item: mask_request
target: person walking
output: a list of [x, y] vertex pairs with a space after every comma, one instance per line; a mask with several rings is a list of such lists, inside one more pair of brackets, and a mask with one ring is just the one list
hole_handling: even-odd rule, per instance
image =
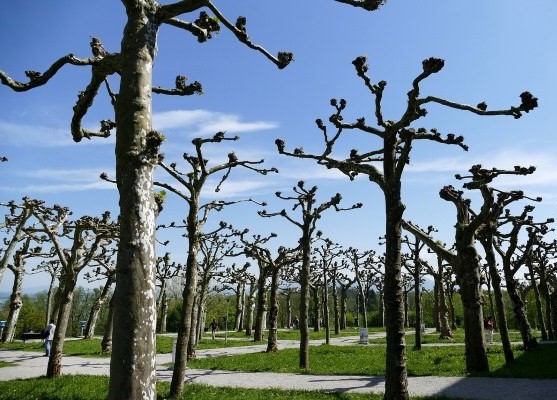
[[52, 346], [53, 339], [56, 326], [53, 319], [51, 319], [49, 323], [45, 328], [43, 331], [44, 338], [45, 356], [49, 357]]
[[215, 319], [214, 318], [210, 325], [212, 334], [212, 338], [214, 341], [215, 337], [215, 333], [218, 327], [218, 325]]
[[486, 334], [486, 342], [490, 344], [494, 343], [493, 342], [493, 335], [494, 325], [493, 316], [490, 315], [487, 320], [485, 324]]

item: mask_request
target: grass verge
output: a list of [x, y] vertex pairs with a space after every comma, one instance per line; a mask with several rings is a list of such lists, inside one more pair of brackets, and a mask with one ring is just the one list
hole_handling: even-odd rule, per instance
[[[0, 382], [0, 400], [105, 400], [108, 392], [108, 377], [88, 376], [64, 376], [56, 379], [37, 378], [33, 379]], [[337, 392], [333, 393], [328, 393], [316, 391], [303, 391], [268, 389], [250, 389], [215, 387], [193, 384], [187, 384], [184, 392], [180, 400], [192, 399], [201, 400], [267, 400], [272, 399], [307, 400], [380, 400], [384, 396], [377, 394], [358, 394]], [[160, 382], [157, 386], [157, 399], [162, 400], [168, 398], [169, 388], [169, 382]], [[419, 399], [435, 399], [440, 400], [448, 398], [444, 397], [423, 397]]]
[[[306, 371], [299, 368], [298, 349], [285, 349], [273, 354], [261, 353], [200, 359], [190, 361], [188, 366], [195, 369], [233, 370], [253, 372], [283, 372], [341, 375], [385, 375], [385, 348], [381, 346], [323, 346], [310, 346], [310, 369]], [[478, 376], [518, 378], [557, 378], [557, 371], [552, 360], [557, 359], [557, 344], [540, 345], [537, 350], [525, 352], [515, 345], [514, 350], [516, 361], [513, 366], [506, 366], [502, 349], [498, 346], [489, 347], [488, 352], [490, 372], [476, 375]], [[407, 354], [408, 375], [413, 376], [467, 376], [465, 365], [465, 346], [440, 347], [426, 347], [419, 351], [408, 349]]]

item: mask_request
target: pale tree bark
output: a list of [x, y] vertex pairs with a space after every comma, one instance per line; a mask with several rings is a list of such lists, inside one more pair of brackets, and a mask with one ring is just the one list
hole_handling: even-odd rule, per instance
[[26, 260], [29, 258], [39, 256], [51, 256], [51, 254], [47, 254], [41, 253], [41, 248], [37, 247], [31, 250], [30, 246], [33, 240], [43, 241], [30, 235], [25, 238], [20, 239], [24, 241], [20, 248], [16, 250], [13, 259], [13, 264], [8, 264], [8, 269], [13, 273], [14, 277], [12, 288], [12, 292], [10, 296], [8, 317], [6, 321], [6, 326], [0, 339], [3, 342], [9, 342], [13, 341], [18, 320], [23, 303], [21, 296], [22, 287], [25, 270]]
[[106, 281], [99, 296], [95, 300], [91, 309], [89, 315], [85, 329], [84, 333], [85, 339], [93, 339], [97, 321], [97, 320], [103, 305], [110, 294], [110, 290], [114, 282], [114, 277], [109, 277]]
[[10, 268], [11, 266], [7, 267], [14, 273], [14, 280], [9, 302], [9, 310], [6, 322], [6, 326], [3, 331], [2, 342], [12, 342], [15, 334], [15, 330], [23, 303], [21, 296], [21, 292], [23, 281], [24, 271], [17, 268]]

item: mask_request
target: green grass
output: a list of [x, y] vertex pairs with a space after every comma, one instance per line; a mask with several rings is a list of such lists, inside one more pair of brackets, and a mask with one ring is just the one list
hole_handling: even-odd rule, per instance
[[[452, 339], [439, 339], [439, 332], [434, 333], [422, 334], [422, 344], [452, 343], [464, 343], [464, 332], [463, 328], [458, 330], [452, 331], [453, 337]], [[510, 331], [509, 335], [512, 342], [521, 342], [520, 332], [516, 331]], [[409, 346], [413, 346], [415, 343], [415, 334], [406, 334], [406, 341]], [[382, 337], [384, 338], [370, 339], [370, 343], [375, 344], [386, 344], [386, 338]], [[498, 332], [494, 332], [494, 343], [500, 343], [500, 337]], [[533, 332], [535, 336], [538, 332]]]
[[[279, 340], [300, 340], [300, 330], [292, 330], [278, 329], [277, 335]], [[335, 335], [333, 330], [331, 332], [331, 338], [351, 336], [359, 336], [359, 330], [356, 328], [347, 328], [346, 330], [342, 330], [339, 335]], [[325, 339], [326, 333], [322, 328], [319, 332], [314, 332], [312, 327], [310, 329], [310, 340], [318, 340]], [[253, 336], [247, 337], [244, 332], [229, 331], [227, 335], [230, 338], [253, 340]], [[385, 328], [368, 328], [370, 333], [379, 332], [385, 332]], [[225, 333], [221, 331], [216, 332], [216, 336], [224, 339]], [[267, 330], [264, 333], [264, 338], [267, 339]], [[210, 331], [205, 337], [211, 337]]]
[[[108, 392], [108, 377], [88, 376], [73, 376], [69, 375], [54, 379], [40, 378], [11, 381], [0, 381], [0, 400], [105, 400]], [[338, 392], [334, 393], [328, 393], [317, 391], [303, 391], [268, 389], [250, 389], [215, 387], [193, 384], [187, 384], [180, 400], [192, 399], [201, 400], [271, 400], [275, 399], [304, 400], [380, 400], [383, 396], [379, 394], [359, 394]], [[157, 399], [163, 400], [169, 397], [169, 382], [160, 382], [157, 386]], [[444, 397], [422, 397], [421, 399], [448, 399]]]
[[0, 368], [4, 367], [8, 367], [15, 366], [16, 364], [12, 362], [8, 362], [0, 360]]
[[[385, 361], [385, 348], [381, 346], [323, 346], [310, 346], [310, 370], [299, 370], [298, 364], [299, 360], [298, 349], [284, 349], [275, 354], [259, 353], [234, 356], [208, 358], [189, 361], [188, 367], [201, 369], [234, 370], [257, 372], [297, 372], [317, 374], [384, 375]], [[552, 360], [557, 359], [557, 344], [542, 345], [539, 349], [527, 354], [517, 346], [514, 351], [517, 360], [514, 366], [506, 367], [503, 353], [501, 347], [489, 346], [488, 353], [491, 372], [481, 376], [528, 378], [557, 378], [557, 371]], [[408, 375], [413, 376], [466, 376], [464, 346], [448, 347], [425, 347], [418, 351], [408, 349], [407, 354]]]
[[[65, 340], [64, 345], [63, 354], [70, 356], [95, 357], [109, 357], [110, 353], [101, 353], [101, 339], [79, 339], [77, 340]], [[225, 344], [225, 340], [219, 340], [205, 339], [198, 343], [197, 350], [207, 349], [255, 345], [254, 341], [229, 341]], [[9, 343], [0, 343], [0, 349], [17, 350], [27, 351], [44, 352], [44, 346], [42, 342], [38, 341], [28, 341], [24, 343], [20, 341]], [[175, 337], [163, 336], [157, 336], [157, 353], [172, 353], [172, 343]]]

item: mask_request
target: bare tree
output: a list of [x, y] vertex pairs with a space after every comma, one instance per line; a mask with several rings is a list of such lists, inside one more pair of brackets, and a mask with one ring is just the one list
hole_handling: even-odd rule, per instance
[[423, 263], [427, 271], [434, 279], [434, 288], [435, 302], [437, 305], [434, 315], [434, 319], [439, 325], [439, 330], [440, 334], [439, 339], [449, 339], [453, 337], [450, 325], [449, 326], [447, 299], [445, 287], [445, 277], [449, 271], [447, 271], [448, 265], [446, 265], [442, 257], [437, 256], [437, 268], [435, 269], [427, 262]]
[[[66, 65], [91, 67], [92, 78], [84, 91], [79, 94], [71, 124], [71, 130], [74, 141], [79, 142], [84, 138], [107, 137], [112, 129], [116, 127], [116, 178], [120, 195], [120, 215], [122, 227], [119, 244], [121, 249], [118, 253], [115, 322], [115, 346], [111, 360], [111, 377], [108, 398], [113, 399], [136, 398], [154, 399], [156, 395], [155, 386], [155, 335], [154, 269], [155, 257], [154, 246], [156, 206], [152, 188], [152, 178], [163, 136], [152, 129], [151, 114], [152, 93], [183, 96], [201, 92], [201, 86], [197, 81], [187, 86], [185, 77], [177, 76], [174, 90], [152, 86], [153, 66], [156, 55], [158, 30], [166, 24], [190, 33], [200, 42], [205, 42], [224, 26], [243, 44], [261, 53], [278, 67], [284, 69], [292, 59], [292, 54], [282, 52], [276, 57], [251, 41], [246, 30], [246, 19], [240, 16], [235, 23], [230, 22], [210, 0], [180, 1], [162, 4], [154, 0], [121, 0], [127, 15], [120, 52], [112, 53], [105, 50], [98, 38], [93, 38], [91, 45], [93, 57], [79, 58], [71, 54], [59, 58], [45, 72], [25, 71], [29, 82], [18, 82], [0, 70], [0, 82], [17, 92], [27, 91], [45, 84]], [[104, 120], [98, 132], [82, 128], [82, 121], [103, 83], [107, 83], [108, 91], [115, 109], [115, 121]], [[203, 10], [192, 24], [181, 19], [180, 15], [193, 13], [206, 7], [215, 15], [214, 19]], [[120, 74], [120, 89], [117, 95], [108, 87], [108, 76]], [[144, 278], [138, 279], [131, 278], [139, 275]], [[177, 397], [174, 389], [171, 396]]]
[[[414, 79], [408, 95], [407, 105], [402, 116], [397, 120], [386, 120], [383, 115], [382, 100], [386, 82], [381, 81], [374, 85], [369, 75], [365, 57], [358, 57], [353, 62], [357, 73], [375, 99], [372, 107], [377, 126], [368, 125], [364, 116], [351, 123], [345, 122], [342, 115], [347, 104], [345, 100], [330, 100], [335, 111], [328, 119], [337, 130], [333, 135], [329, 135], [327, 128], [320, 118], [316, 122], [325, 142], [325, 150], [320, 154], [305, 154], [302, 149], [296, 149], [292, 152], [286, 151], [284, 141], [278, 139], [276, 143], [279, 153], [295, 157], [315, 160], [318, 164], [337, 169], [346, 175], [352, 181], [357, 175], [363, 174], [379, 186], [384, 194], [386, 219], [385, 237], [386, 241], [385, 297], [387, 330], [387, 346], [385, 399], [408, 399], [406, 357], [406, 346], [404, 334], [404, 307], [400, 282], [401, 268], [401, 227], [405, 206], [402, 200], [402, 175], [405, 167], [409, 162], [411, 149], [415, 140], [426, 140], [446, 144], [457, 145], [466, 150], [463, 137], [450, 134], [444, 137], [435, 129], [416, 128], [411, 127], [415, 122], [427, 114], [426, 106], [432, 104], [442, 105], [449, 108], [470, 112], [482, 116], [507, 115], [517, 118], [521, 117], [523, 112], [529, 112], [537, 106], [537, 99], [527, 92], [522, 93], [520, 106], [499, 110], [487, 110], [487, 105], [483, 102], [474, 107], [433, 96], [420, 97], [420, 85], [424, 79], [440, 71], [444, 65], [444, 61], [436, 58], [430, 58], [422, 62], [423, 71]], [[380, 143], [378, 147], [360, 152], [356, 149], [352, 150], [346, 159], [337, 159], [332, 156], [333, 148], [345, 130], [357, 130], [378, 138]], [[377, 163], [383, 166], [378, 168]]]
[[[494, 247], [501, 258], [507, 292], [513, 305], [513, 310], [525, 349], [531, 350], [537, 347], [537, 341], [532, 332], [530, 324], [528, 320], [523, 299], [518, 289], [518, 285], [515, 277], [517, 273], [525, 264], [535, 240], [537, 232], [544, 232], [548, 229], [547, 224], [554, 221], [551, 218], [543, 222], [535, 223], [529, 213], [535, 208], [527, 204], [520, 215], [511, 215], [510, 210], [505, 212], [505, 214], [499, 218], [498, 225], [499, 229], [493, 243]], [[528, 241], [522, 246], [518, 246], [519, 236], [521, 229], [525, 227], [528, 231]], [[504, 232], [501, 229], [508, 224], [511, 230]], [[541, 201], [541, 197], [536, 199], [530, 199]], [[524, 197], [521, 192], [519, 197]]]
[[182, 265], [175, 262], [170, 262], [170, 253], [167, 251], [163, 257], [157, 257], [156, 268], [156, 279], [158, 283], [159, 293], [156, 304], [156, 308], [160, 319], [159, 333], [166, 333], [166, 322], [168, 310], [167, 287], [168, 281], [179, 274], [182, 269]]
[[9, 303], [9, 310], [5, 328], [2, 337], [0, 338], [2, 342], [10, 342], [14, 340], [15, 330], [23, 303], [21, 293], [25, 271], [26, 262], [28, 258], [37, 257], [48, 257], [52, 255], [51, 253], [43, 253], [42, 248], [38, 246], [31, 248], [32, 241], [43, 242], [39, 239], [31, 235], [26, 235], [22, 240], [23, 244], [16, 250], [13, 256], [13, 263], [8, 264], [8, 269], [13, 273], [14, 277]]
[[[420, 239], [415, 237], [413, 242], [405, 235], [402, 241], [407, 246], [410, 256], [409, 262], [405, 262], [404, 266], [412, 276], [413, 280], [415, 307], [415, 341], [414, 350], [421, 350], [422, 334], [421, 327], [422, 323], [422, 307], [421, 300], [422, 272], [424, 268], [420, 257], [420, 253], [426, 245]], [[427, 233], [430, 234], [434, 229], [431, 225], [427, 229]]]
[[319, 242], [321, 246], [316, 246], [314, 250], [318, 257], [321, 265], [321, 269], [323, 276], [323, 303], [324, 327], [326, 335], [326, 344], [330, 344], [330, 331], [329, 308], [329, 295], [328, 291], [329, 287], [329, 277], [333, 276], [331, 284], [334, 306], [333, 304], [334, 318], [335, 334], [338, 335], [340, 330], [339, 326], [338, 303], [338, 298], [336, 290], [336, 281], [335, 277], [338, 269], [338, 260], [342, 253], [342, 248], [339, 244], [318, 235], [317, 242]]
[[24, 237], [25, 233], [24, 229], [28, 223], [33, 214], [33, 208], [36, 203], [37, 202], [26, 197], [22, 199], [22, 204], [16, 204], [15, 202], [11, 201], [7, 203], [0, 203], [0, 205], [9, 208], [9, 214], [4, 216], [4, 221], [0, 228], [6, 230], [6, 234], [11, 236], [3, 239], [5, 247], [1, 252], [0, 265], [0, 281], [2, 281], [4, 271], [7, 269], [9, 263], [13, 253]]
[[[69, 320], [73, 297], [79, 273], [90, 264], [93, 259], [103, 246], [107, 246], [118, 234], [118, 225], [110, 220], [110, 213], [105, 212], [101, 218], [85, 216], [73, 221], [67, 220], [71, 213], [69, 209], [56, 205], [51, 208], [36, 204], [33, 213], [42, 226], [42, 230], [48, 236], [54, 247], [56, 255], [62, 267], [59, 292], [59, 310], [57, 317], [53, 343], [47, 369], [47, 377], [51, 378], [60, 376], [64, 341], [65, 335]], [[69, 241], [69, 248], [64, 247], [65, 240]]]
[[265, 210], [258, 212], [261, 216], [269, 218], [279, 216], [285, 219], [302, 231], [300, 242], [302, 256], [302, 260], [300, 278], [300, 331], [301, 335], [300, 342], [300, 352], [299, 367], [305, 369], [309, 368], [309, 340], [308, 319], [309, 297], [309, 287], [311, 255], [311, 243], [313, 234], [316, 228], [317, 221], [327, 209], [333, 208], [337, 211], [354, 209], [362, 206], [361, 202], [349, 208], [338, 208], [342, 198], [339, 192], [329, 200], [316, 206], [316, 197], [317, 187], [315, 186], [310, 189], [306, 189], [303, 181], [301, 181], [293, 188], [294, 194], [291, 196], [284, 196], [280, 191], [274, 194], [280, 199], [294, 202], [293, 211], [299, 210], [301, 214], [301, 222], [295, 219], [284, 209], [281, 212], [269, 213]]

